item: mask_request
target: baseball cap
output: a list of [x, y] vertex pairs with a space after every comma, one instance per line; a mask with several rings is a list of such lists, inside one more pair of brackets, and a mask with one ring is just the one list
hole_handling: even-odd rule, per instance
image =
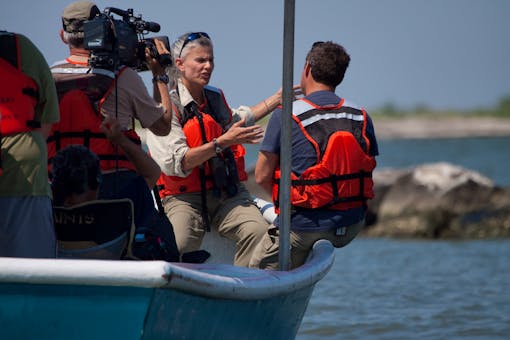
[[100, 13], [98, 8], [93, 2], [87, 1], [78, 1], [70, 4], [64, 9], [62, 16], [63, 29], [69, 33], [83, 32], [83, 21], [89, 20], [93, 18]]

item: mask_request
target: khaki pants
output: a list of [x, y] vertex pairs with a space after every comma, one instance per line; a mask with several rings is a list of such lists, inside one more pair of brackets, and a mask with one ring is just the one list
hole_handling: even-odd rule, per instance
[[[255, 248], [267, 230], [268, 224], [251, 198], [250, 193], [241, 184], [238, 194], [232, 197], [228, 197], [223, 193], [221, 197], [215, 196], [211, 190], [207, 192], [207, 205], [211, 230], [217, 230], [219, 234], [236, 242], [236, 252], [234, 261], [235, 265], [247, 267]], [[178, 249], [181, 254], [200, 249], [205, 230], [202, 220], [201, 193], [190, 193], [166, 197], [162, 201], [166, 214], [173, 226]]]
[[[290, 269], [296, 268], [302, 265], [306, 261], [307, 257], [315, 242], [321, 239], [325, 239], [330, 241], [334, 247], [339, 248], [345, 246], [353, 240], [362, 229], [364, 225], [364, 221], [350, 226], [344, 227], [342, 235], [337, 235], [337, 229], [317, 232], [291, 231], [290, 236]], [[271, 225], [254, 252], [249, 267], [262, 269], [279, 270], [279, 260], [278, 256], [279, 246], [279, 230], [273, 225]]]

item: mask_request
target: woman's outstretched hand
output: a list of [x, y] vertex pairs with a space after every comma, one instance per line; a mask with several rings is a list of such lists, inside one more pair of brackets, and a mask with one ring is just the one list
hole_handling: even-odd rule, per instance
[[234, 144], [256, 144], [260, 142], [263, 137], [264, 131], [259, 125], [245, 126], [245, 117], [239, 121], [233, 124], [223, 135], [218, 138], [218, 142], [223, 148], [228, 147]]

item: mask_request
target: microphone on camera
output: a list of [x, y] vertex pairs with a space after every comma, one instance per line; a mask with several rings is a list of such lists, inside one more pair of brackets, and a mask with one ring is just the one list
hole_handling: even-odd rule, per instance
[[154, 32], [159, 32], [160, 30], [160, 26], [159, 24], [155, 22], [144, 21], [140, 23], [140, 28], [147, 31]]

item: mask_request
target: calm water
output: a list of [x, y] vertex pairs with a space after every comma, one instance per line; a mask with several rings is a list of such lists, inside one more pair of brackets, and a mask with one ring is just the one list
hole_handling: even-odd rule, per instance
[[360, 239], [355, 240], [345, 248], [336, 250], [334, 266], [325, 278], [317, 284], [300, 329], [297, 339], [464, 339], [468, 338], [487, 339], [508, 339], [510, 335], [510, 264], [510, 240], [472, 241], [454, 242], [448, 241], [403, 241], [384, 239]]
[[[329, 273], [316, 287], [297, 337], [301, 340], [318, 339], [510, 339], [510, 240], [458, 241], [419, 241], [358, 238], [346, 247], [336, 250], [335, 264]], [[384, 140], [379, 142], [381, 156], [377, 159], [379, 168], [401, 168], [429, 162], [445, 161], [477, 171], [490, 178], [498, 185], [510, 186], [510, 155], [508, 149], [510, 137], [494, 138], [444, 139], [432, 140]], [[247, 161], [251, 166], [255, 162], [257, 147], [250, 147]]]

